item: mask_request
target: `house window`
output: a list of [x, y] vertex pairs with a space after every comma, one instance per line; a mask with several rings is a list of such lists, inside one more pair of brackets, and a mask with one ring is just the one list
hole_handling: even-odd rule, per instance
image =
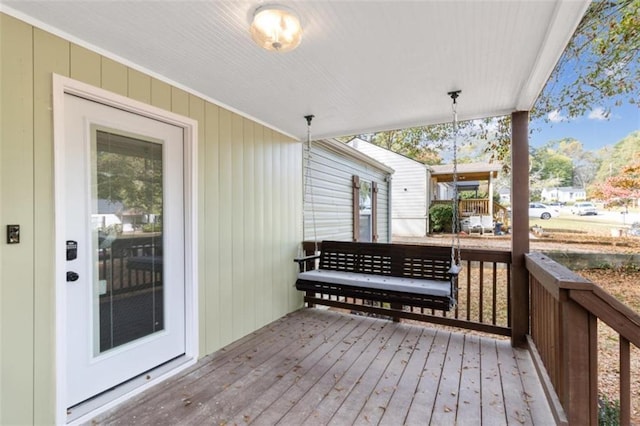
[[360, 179], [359, 176], [353, 176], [353, 240], [361, 242], [375, 242], [378, 240], [377, 229], [377, 194], [378, 190], [377, 183]]

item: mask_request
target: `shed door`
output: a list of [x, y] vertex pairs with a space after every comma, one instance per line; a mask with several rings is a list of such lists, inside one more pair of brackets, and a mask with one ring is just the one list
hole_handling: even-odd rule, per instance
[[169, 124], [71, 95], [65, 94], [65, 130], [64, 153], [58, 161], [64, 161], [64, 187], [56, 190], [63, 191], [64, 209], [65, 234], [57, 237], [58, 248], [66, 251], [66, 282], [61, 283], [66, 292], [66, 361], [67, 407], [74, 406], [185, 353], [185, 279], [183, 129]]

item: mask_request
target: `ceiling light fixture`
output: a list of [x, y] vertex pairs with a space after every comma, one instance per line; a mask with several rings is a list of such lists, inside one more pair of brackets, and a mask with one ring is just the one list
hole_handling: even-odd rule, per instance
[[293, 50], [300, 44], [302, 37], [302, 29], [299, 18], [296, 13], [289, 8], [277, 5], [268, 5], [256, 9], [251, 26], [251, 34], [254, 41], [261, 47], [269, 51], [286, 52]]

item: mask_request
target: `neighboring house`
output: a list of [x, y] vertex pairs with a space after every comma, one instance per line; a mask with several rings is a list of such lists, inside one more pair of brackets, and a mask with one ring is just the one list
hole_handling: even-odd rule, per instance
[[428, 170], [424, 164], [363, 140], [356, 138], [349, 142], [349, 145], [393, 169], [395, 172], [392, 178], [391, 193], [392, 230], [394, 236], [423, 236], [427, 234], [428, 226], [428, 189], [427, 185], [428, 177]]
[[[476, 191], [476, 199], [477, 193], [482, 184], [484, 190], [488, 195], [488, 199], [493, 200], [494, 187], [493, 183], [501, 169], [501, 165], [496, 163], [461, 163], [457, 165], [456, 170], [458, 185], [458, 192], [465, 191]], [[453, 194], [453, 176], [454, 168], [452, 164], [429, 166], [430, 170], [432, 199], [448, 200], [452, 198]]]
[[390, 242], [390, 188], [393, 169], [381, 163], [344, 143], [331, 139], [311, 142], [310, 157], [305, 146], [304, 173], [304, 241], [321, 240]]
[[[429, 166], [366, 141], [357, 138], [348, 143], [355, 148], [396, 170], [392, 178], [392, 219], [394, 236], [425, 236], [429, 231], [429, 208], [435, 203], [441, 203], [450, 202], [453, 194], [453, 165], [447, 165]], [[457, 165], [458, 191], [478, 190], [482, 184], [489, 194], [487, 198], [482, 199], [462, 200], [460, 207], [461, 216], [474, 214], [494, 217], [493, 182], [501, 168], [500, 164], [476, 163], [468, 163]]]
[[510, 188], [502, 188], [498, 191], [500, 202], [501, 204], [507, 206], [511, 204], [511, 192]]
[[546, 188], [542, 189], [541, 194], [541, 200], [544, 202], [558, 201], [559, 202], [568, 203], [566, 202], [572, 203], [577, 201], [586, 200], [587, 195], [585, 188], [567, 187], [555, 187], [550, 188]]

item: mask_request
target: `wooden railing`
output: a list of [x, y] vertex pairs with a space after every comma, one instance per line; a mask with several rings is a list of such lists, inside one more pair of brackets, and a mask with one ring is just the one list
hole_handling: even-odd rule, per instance
[[[480, 215], [489, 215], [489, 199], [460, 199], [458, 207], [461, 216]], [[430, 205], [444, 204], [451, 205], [452, 201], [450, 200], [432, 200]]]
[[[458, 302], [455, 308], [448, 312], [409, 306], [404, 306], [402, 314], [403, 318], [507, 336], [511, 335], [510, 300], [510, 277], [511, 253], [506, 251], [463, 249], [461, 255], [463, 269], [459, 276], [458, 285]], [[361, 299], [343, 298], [327, 295], [318, 295], [325, 305], [345, 309], [358, 310], [358, 306], [366, 306], [368, 311], [381, 315], [392, 316], [390, 310], [383, 305], [372, 309], [373, 302]], [[313, 255], [316, 245], [312, 242], [303, 242], [304, 256]], [[427, 252], [431, 246], [423, 246]], [[320, 241], [317, 248], [321, 249]]]
[[507, 208], [498, 203], [494, 201], [493, 204], [493, 208], [494, 218], [498, 221], [502, 223], [506, 226], [510, 226], [511, 219], [510, 217], [510, 213]]
[[548, 395], [552, 396], [549, 387], [552, 386], [559, 399], [560, 407], [555, 408], [558, 424], [598, 425], [598, 399], [599, 395], [597, 363], [598, 355], [597, 324], [599, 319], [618, 333], [620, 345], [619, 359], [620, 365], [620, 424], [627, 425], [631, 424], [630, 353], [630, 344], [640, 348], [640, 316], [601, 288], [540, 253], [526, 254], [526, 266], [530, 274], [531, 292], [531, 346], [534, 353], [534, 359], [538, 359], [544, 367], [538, 366], [541, 376], [549, 378], [546, 384]]
[[153, 286], [161, 285], [163, 272], [162, 234], [158, 233], [147, 233], [149, 234], [121, 235], [111, 241], [102, 243], [103, 247], [99, 249], [99, 262], [98, 269], [99, 279], [106, 281], [106, 290], [108, 294], [126, 293]]
[[[482, 215], [489, 215], [490, 211], [489, 207], [491, 201], [493, 209], [493, 216], [497, 219], [501, 219], [507, 225], [509, 221], [509, 213], [507, 208], [496, 202], [488, 199], [460, 199], [458, 208], [461, 216]], [[451, 205], [452, 201], [450, 200], [432, 200], [430, 205], [436, 205], [440, 204], [445, 205]]]

